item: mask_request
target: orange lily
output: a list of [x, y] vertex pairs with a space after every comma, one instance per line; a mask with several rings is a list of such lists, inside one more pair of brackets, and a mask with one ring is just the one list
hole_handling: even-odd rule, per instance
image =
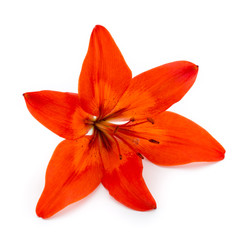
[[[79, 80], [78, 94], [52, 91], [44, 91], [25, 93], [24, 95], [27, 106], [31, 114], [46, 127], [61, 137], [66, 138], [56, 148], [51, 159], [46, 172], [45, 186], [36, 208], [36, 212], [39, 217], [46, 218], [50, 217], [68, 205], [81, 199], [88, 195], [101, 183], [115, 199], [130, 208], [141, 211], [156, 209], [156, 203], [146, 185], [142, 176], [142, 161], [144, 157], [158, 165], [171, 166], [200, 161], [212, 162], [222, 160], [225, 152], [224, 148], [205, 130], [193, 122], [177, 114], [166, 111], [170, 106], [181, 99], [192, 86], [197, 76], [198, 66], [186, 61], [179, 61], [166, 64], [143, 73], [133, 78], [130, 70], [109, 32], [103, 26], [96, 26], [92, 33], [87, 54], [83, 64]], [[86, 134], [93, 128], [93, 135]], [[118, 125], [115, 121], [126, 121]]]

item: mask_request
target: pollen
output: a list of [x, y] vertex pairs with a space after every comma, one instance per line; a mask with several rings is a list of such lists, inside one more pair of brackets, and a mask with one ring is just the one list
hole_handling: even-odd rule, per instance
[[149, 139], [148, 141], [155, 144], [159, 144], [159, 141], [153, 139]]

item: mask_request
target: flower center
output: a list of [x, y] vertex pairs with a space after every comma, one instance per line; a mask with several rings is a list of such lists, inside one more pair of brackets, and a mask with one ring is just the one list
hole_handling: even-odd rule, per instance
[[153, 125], [155, 121], [151, 118], [146, 118], [146, 120], [137, 121], [133, 118], [126, 122], [120, 125], [112, 122], [108, 121], [108, 119], [101, 119], [94, 117], [91, 119], [86, 120], [86, 124], [92, 125], [93, 129], [93, 134], [89, 144], [92, 145], [97, 141], [100, 146], [100, 148], [103, 147], [108, 151], [112, 150], [114, 143], [115, 143], [118, 149], [119, 154], [119, 158], [121, 161], [122, 156], [119, 145], [119, 141], [121, 141], [125, 144], [137, 154], [137, 156], [143, 159], [143, 156], [137, 151], [135, 147], [132, 143], [137, 142], [141, 139], [148, 141], [154, 144], [159, 144], [159, 141], [153, 139], [145, 133], [143, 133], [134, 130], [134, 127], [140, 125], [145, 124], [149, 124]]

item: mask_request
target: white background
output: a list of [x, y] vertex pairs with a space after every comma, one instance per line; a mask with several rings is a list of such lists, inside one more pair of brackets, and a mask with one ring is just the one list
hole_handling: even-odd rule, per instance
[[[0, 135], [1, 139], [0, 160], [0, 190], [1, 195], [0, 202], [0, 239], [152, 239], [173, 240], [177, 239], [192, 240], [231, 239], [240, 240], [240, 169], [239, 142], [240, 128], [239, 106], [240, 100], [239, 69], [240, 43], [239, 30], [240, 18], [238, 1], [207, 0], [197, 1], [192, 0], [144, 1], [79, 1], [40, 1], [24, 1], [0, 0], [0, 113]], [[134, 75], [165, 63], [177, 60], [189, 60], [200, 66], [199, 74], [196, 83], [183, 99], [170, 109], [189, 118], [208, 130], [226, 148], [226, 157], [223, 161], [213, 164], [192, 164], [180, 167], [158, 167], [144, 160], [144, 178], [158, 205], [156, 210], [148, 212], [137, 212], [123, 206], [110, 197], [105, 189], [101, 186], [87, 198], [69, 207], [49, 220], [42, 220], [35, 215], [35, 206], [43, 188], [46, 167], [54, 149], [62, 139], [39, 124], [28, 112], [22, 94], [29, 91], [50, 90], [77, 92], [78, 78], [83, 60], [85, 56], [91, 31], [96, 24], [101, 24], [109, 30], [118, 45]]]

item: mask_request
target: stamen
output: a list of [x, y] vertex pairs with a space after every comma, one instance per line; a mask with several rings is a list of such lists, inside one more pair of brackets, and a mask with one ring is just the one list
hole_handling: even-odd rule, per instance
[[111, 134], [110, 135], [113, 139], [115, 142], [116, 143], [119, 155], [119, 159], [122, 160], [122, 154], [121, 153], [119, 144], [117, 140], [114, 136], [115, 135]]
[[153, 139], [149, 139], [148, 141], [155, 144], [159, 144], [159, 141], [157, 141]]
[[114, 136], [113, 138], [114, 140], [117, 146], [117, 147], [119, 154], [119, 159], [122, 160], [122, 154], [121, 153], [119, 144], [116, 138]]
[[146, 140], [150, 140], [149, 139], [143, 136], [137, 132], [130, 130], [122, 128], [120, 128], [118, 132], [119, 132], [126, 135], [133, 137], [142, 139]]
[[[99, 106], [99, 112], [98, 119], [102, 119], [104, 107], [101, 103]], [[101, 101], [100, 100], [100, 102], [101, 102]]]
[[135, 155], [137, 155], [141, 158], [143, 159], [143, 157], [140, 153], [136, 152], [136, 151], [131, 144], [130, 144], [122, 137], [118, 135], [116, 136], [122, 141], [135, 153], [137, 154]]
[[111, 118], [115, 118], [119, 116], [120, 114], [121, 116], [121, 112], [122, 113], [128, 108], [123, 108], [119, 110], [104, 117], [102, 120], [106, 120]]
[[[145, 121], [138, 122], [133, 124], [132, 125], [130, 120], [127, 124], [125, 124], [124, 127], [131, 127], [135, 126], [149, 122], [145, 120]], [[134, 119], [134, 121], [135, 121], [135, 120]]]
[[147, 122], [148, 121], [153, 124], [154, 124], [154, 120], [151, 118], [147, 118]]
[[109, 151], [112, 149], [112, 146], [109, 139], [108, 138], [103, 132], [100, 132], [99, 134], [103, 144], [105, 148]]
[[119, 126], [116, 126], [116, 127], [113, 132], [114, 135], [118, 130], [119, 128]]
[[102, 122], [95, 122], [95, 127], [102, 132], [106, 133], [107, 134], [108, 129], [109, 131], [109, 126], [104, 122], [100, 121]]

